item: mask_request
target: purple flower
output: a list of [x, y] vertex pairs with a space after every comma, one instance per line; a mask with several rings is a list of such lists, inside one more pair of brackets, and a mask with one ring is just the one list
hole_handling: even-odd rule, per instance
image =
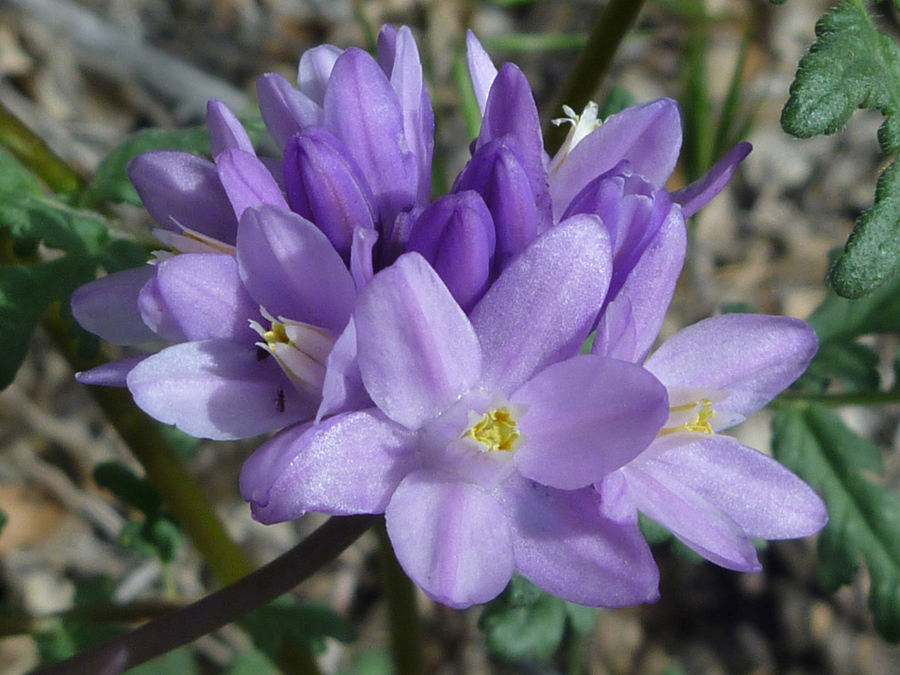
[[[175, 253], [233, 254], [239, 222], [223, 182], [221, 170], [216, 163], [185, 152], [158, 151], [139, 155], [128, 167], [129, 176], [147, 210], [160, 227], [153, 232], [161, 242]], [[145, 286], [155, 275], [155, 266], [141, 268], [109, 275], [84, 286], [73, 295], [72, 306], [75, 318], [88, 330], [115, 344], [131, 346], [172, 338], [172, 332], [161, 336], [150, 327], [164, 325], [151, 316], [149, 327], [140, 308], [138, 298]], [[234, 115], [222, 104], [211, 100], [207, 112], [207, 122], [214, 158], [226, 151], [235, 151], [253, 155], [253, 149], [246, 131]], [[101, 383], [122, 385], [128, 370], [103, 368], [109, 376]], [[166, 251], [156, 253], [156, 259], [165, 260], [173, 254]]]
[[312, 417], [320, 404], [327, 360], [336, 340], [347, 324], [357, 294], [350, 272], [322, 232], [300, 216], [273, 205], [257, 205], [244, 210], [238, 230], [235, 255], [201, 253], [178, 255], [157, 264], [156, 274], [140, 292], [139, 305], [144, 322], [176, 344], [142, 360], [128, 372], [126, 382], [139, 406], [157, 419], [175, 425], [191, 435], [219, 439], [247, 437], [274, 430]]
[[590, 486], [633, 459], [658, 433], [669, 410], [662, 387], [646, 369], [619, 360], [577, 353], [591, 328], [610, 279], [609, 238], [594, 216], [575, 216], [544, 234], [509, 265], [467, 317], [433, 269], [416, 253], [407, 254], [374, 277], [359, 297], [355, 315], [360, 375], [375, 406], [284, 431], [263, 446], [244, 464], [240, 487], [258, 520], [268, 523], [296, 518], [311, 510], [332, 514], [385, 513], [389, 534], [402, 567], [431, 597], [456, 608], [495, 598], [516, 571], [551, 593], [582, 604], [620, 606], [656, 598], [657, 572], [637, 526], [636, 512], [623, 509], [617, 497], [601, 500]]
[[[410, 29], [385, 26], [379, 37], [378, 63], [364, 50], [353, 48], [342, 51], [330, 45], [315, 48], [304, 53], [300, 60], [297, 89], [278, 74], [264, 75], [257, 84], [261, 114], [272, 136], [285, 151], [291, 172], [286, 174], [288, 193], [303, 191], [309, 194], [305, 186], [323, 177], [325, 181], [348, 187], [348, 199], [355, 203], [361, 198], [369, 199], [384, 237], [389, 240], [396, 216], [417, 206], [425, 206], [430, 198], [434, 119], [417, 49]], [[316, 136], [312, 147], [292, 147], [298, 134], [303, 138], [309, 129], [321, 129], [328, 134]], [[329, 158], [324, 165], [315, 160], [322, 156]]]
[[[536, 106], [525, 76], [519, 69], [508, 63], [498, 70], [471, 31], [467, 36], [469, 68], [484, 121], [471, 160], [454, 185], [453, 192], [474, 191], [482, 197], [493, 220], [496, 244], [491, 262], [491, 281], [541, 233], [575, 213], [599, 215], [609, 232], [614, 252], [614, 276], [605, 302], [609, 305], [618, 300], [638, 327], [639, 335], [650, 339], [631, 345], [643, 359], [660, 327], [683, 263], [686, 246], [685, 220], [722, 191], [737, 166], [751, 150], [748, 143], [737, 144], [704, 178], [671, 196], [664, 186], [675, 167], [680, 150], [682, 134], [680, 113], [674, 100], [662, 99], [628, 109], [600, 124], [596, 104], [590, 103], [580, 116], [567, 107], [564, 121], [573, 125], [563, 146], [551, 160], [544, 151]], [[654, 269], [650, 286], [644, 270]], [[641, 279], [640, 283], [628, 282], [634, 274]], [[450, 283], [447, 273], [441, 270], [442, 277]], [[630, 359], [632, 355], [615, 354]]]
[[[655, 441], [637, 458], [604, 479], [598, 488], [602, 502], [607, 492], [669, 529], [674, 535], [699, 554], [721, 566], [740, 571], [761, 570], [752, 539], [783, 539], [809, 536], [819, 531], [827, 521], [825, 506], [812, 489], [776, 461], [718, 432], [737, 424], [759, 410], [803, 373], [816, 351], [817, 341], [811, 327], [799, 320], [780, 317], [735, 314], [704, 320], [674, 335], [647, 360], [644, 366], [667, 387], [670, 409], [669, 419]], [[595, 342], [595, 353], [606, 353], [603, 346]]]

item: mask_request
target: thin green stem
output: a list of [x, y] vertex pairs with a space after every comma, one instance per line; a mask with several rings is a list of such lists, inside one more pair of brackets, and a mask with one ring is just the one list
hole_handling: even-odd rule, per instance
[[78, 675], [84, 673], [101, 673], [105, 675], [115, 675], [208, 634], [271, 602], [296, 586], [336, 557], [375, 523], [374, 515], [332, 518], [299, 544], [275, 560], [239, 581], [182, 609], [148, 623], [132, 632], [62, 662], [37, 671], [36, 675]]
[[79, 192], [84, 184], [81, 176], [56, 155], [43, 141], [0, 103], [0, 143], [28, 168], [43, 180], [50, 189], [56, 193], [70, 196]]
[[[222, 523], [181, 460], [161, 433], [161, 428], [135, 405], [126, 389], [90, 387], [88, 391], [104, 412], [107, 418], [142, 465], [148, 478], [176, 517], [207, 563], [218, 582], [224, 586], [235, 583], [253, 572], [254, 566], [238, 545], [232, 541]], [[0, 143], [44, 181], [49, 188], [58, 194], [73, 197], [81, 191], [83, 182], [80, 176], [48, 148], [46, 144], [0, 104]], [[68, 334], [68, 329], [57, 310], [50, 310], [42, 323], [59, 350], [77, 373], [106, 363], [104, 359], [88, 359], [80, 354]], [[317, 675], [319, 670], [312, 655], [299, 645], [287, 645], [278, 658], [285, 672]], [[18, 260], [9, 242], [0, 237], [0, 254], [3, 264], [18, 264]]]
[[[607, 75], [619, 46], [626, 35], [636, 21], [645, 0], [610, 0], [604, 8], [560, 93], [553, 111], [561, 111], [563, 105], [568, 105], [580, 112], [590, 100], [599, 85]], [[559, 127], [548, 122], [544, 129], [545, 145], [551, 155], [563, 144], [567, 131], [566, 127]]]
[[387, 600], [390, 626], [391, 648], [396, 675], [423, 675], [423, 663], [421, 649], [420, 617], [417, 608], [415, 587], [400, 566], [395, 556], [383, 519], [375, 529], [378, 537], [383, 588]]
[[[137, 407], [126, 389], [102, 387], [88, 387], [89, 392], [131, 451], [142, 465], [149, 480], [161, 496], [201, 554], [218, 582], [224, 586], [233, 584], [253, 573], [254, 566], [238, 545], [229, 536], [223, 524], [180, 458], [162, 434], [160, 426]], [[77, 351], [68, 336], [65, 324], [58, 316], [52, 313], [45, 317], [44, 325], [74, 370], [83, 371], [101, 364], [102, 360], [85, 360]], [[312, 655], [299, 645], [287, 645], [278, 658], [286, 672], [316, 675], [320, 672]]]
[[590, 634], [583, 634], [576, 631], [572, 630], [569, 635], [567, 654], [567, 675], [582, 675], [585, 671], [585, 661], [590, 640]]

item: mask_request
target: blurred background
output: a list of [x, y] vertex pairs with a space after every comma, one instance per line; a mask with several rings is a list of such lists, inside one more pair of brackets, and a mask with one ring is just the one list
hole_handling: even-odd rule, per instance
[[[356, 0], [0, 0], [0, 101], [84, 176], [92, 176], [102, 158], [132, 134], [149, 126], [170, 129], [202, 124], [208, 98], [220, 99], [242, 116], [255, 116], [255, 78], [273, 70], [293, 80], [301, 51], [327, 41], [340, 47], [367, 46], [384, 22], [411, 25], [418, 39], [437, 120], [436, 173], [446, 188], [467, 159], [469, 133], [460, 111], [459, 76], [466, 28], [474, 30], [496, 62], [515, 61], [530, 78], [544, 122], [562, 115], [554, 100], [604, 2], [589, 0]], [[824, 0], [794, 0], [779, 8], [764, 0], [649, 0], [595, 99], [603, 103], [611, 94], [641, 102], [664, 96], [679, 99], [684, 109], [685, 147], [672, 189], [698, 177], [737, 139], [751, 140], [754, 150], [728, 188], [691, 223], [689, 257], [664, 335], [738, 302], [764, 312], [805, 318], [823, 297], [828, 250], [843, 245], [856, 217], [871, 205], [881, 154], [875, 137], [880, 115], [857, 112], [845, 134], [799, 142], [782, 133], [778, 120], [799, 60], [814, 39], [814, 23], [832, 4]], [[0, 537], [0, 675], [23, 673], [36, 665], [40, 651], [53, 648], [54, 621], [22, 618], [62, 613], [92, 584], [107, 585], [115, 602], [185, 602], [211, 590], [210, 576], [188, 541], [180, 542], [170, 564], [122, 538], [136, 514], [93, 481], [95, 465], [112, 460], [141, 471], [46, 337], [39, 332], [15, 383], [0, 394], [0, 508], [10, 519]], [[569, 647], [584, 649], [586, 671], [596, 675], [900, 673], [900, 649], [879, 639], [866, 612], [866, 573], [832, 596], [819, 591], [815, 582], [815, 541], [772, 544], [763, 554], [765, 572], [746, 576], [692, 561], [667, 544], [655, 549], [662, 572], [662, 599], [657, 605], [601, 612], [589, 640]], [[303, 598], [327, 602], [356, 626], [360, 638], [349, 646], [330, 641], [320, 664], [326, 673], [387, 673], [386, 620], [377, 573], [377, 545], [368, 535], [296, 592]], [[314, 517], [270, 528], [253, 523], [237, 492], [237, 472], [254, 443], [212, 443], [173, 438], [232, 535], [260, 564], [278, 555], [322, 521]], [[510, 663], [489, 653], [478, 627], [479, 607], [460, 613], [421, 599], [427, 667], [434, 674], [565, 673], [564, 654], [542, 662]], [[900, 485], [896, 408], [844, 410], [844, 421], [883, 447], [889, 485]], [[250, 641], [240, 629], [228, 628], [197, 643], [192, 672], [226, 672]], [[120, 236], [148, 242], [152, 222], [140, 209], [118, 206], [114, 212]], [[764, 412], [737, 430], [743, 442], [763, 450], [769, 446], [769, 420]], [[877, 17], [884, 32], [897, 37], [898, 20], [890, 2], [880, 4]], [[897, 348], [877, 339], [869, 344], [887, 355]], [[44, 636], [37, 640], [21, 633], [30, 627]]]

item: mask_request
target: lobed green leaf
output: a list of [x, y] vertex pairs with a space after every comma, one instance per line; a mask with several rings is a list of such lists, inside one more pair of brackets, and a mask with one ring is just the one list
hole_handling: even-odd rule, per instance
[[[820, 19], [816, 26], [816, 41], [800, 62], [795, 79], [790, 89], [790, 96], [782, 114], [782, 126], [786, 132], [801, 138], [833, 133], [842, 129], [857, 108], [879, 110], [890, 119], [900, 108], [900, 49], [889, 37], [879, 34], [862, 3], [857, 0], [847, 0]], [[883, 134], [886, 151], [898, 147], [897, 122], [891, 122]]]
[[596, 610], [564, 601], [540, 590], [524, 577], [516, 575], [501, 595], [486, 606], [477, 624], [485, 635], [487, 650], [501, 659], [514, 662], [529, 659], [540, 661], [547, 660], [555, 654], [564, 640], [567, 626], [575, 633], [585, 635], [592, 631], [596, 621]]
[[96, 267], [94, 261], [75, 254], [68, 254], [59, 259], [31, 266], [10, 266], [0, 267], [0, 390], [12, 382], [27, 352], [31, 337], [40, 319], [50, 306], [57, 302], [67, 304], [74, 289], [93, 279]]
[[[784, 131], [800, 138], [834, 133], [844, 128], [854, 111], [861, 108], [879, 111], [886, 117], [878, 133], [879, 142], [885, 153], [900, 149], [900, 118], [896, 115], [900, 107], [900, 47], [889, 37], [878, 32], [861, 0], [846, 0], [842, 4], [821, 18], [816, 27], [817, 40], [800, 62], [781, 120]], [[841, 257], [831, 266], [828, 281], [839, 295], [849, 298], [859, 298], [868, 296], [900, 270], [900, 168], [894, 162], [880, 176], [876, 190], [874, 206], [859, 219]]]
[[833, 342], [839, 342], [870, 334], [900, 333], [900, 278], [894, 278], [866, 298], [855, 300], [849, 300], [831, 293], [826, 298], [814, 311], [807, 320], [817, 333], [821, 347]]
[[[126, 203], [136, 206], [143, 206], [141, 201], [127, 174], [127, 166], [136, 156], [149, 152], [166, 150], [188, 152], [194, 154], [208, 156], [210, 152], [209, 136], [205, 125], [176, 130], [148, 129], [137, 133], [109, 154], [99, 165], [95, 177], [85, 191], [82, 202], [89, 205], [96, 205], [106, 203]], [[264, 128], [260, 119], [252, 119], [244, 122], [245, 128], [256, 145]]]
[[39, 179], [15, 157], [0, 145], [0, 192], [6, 192], [39, 196], [43, 194], [43, 188]]
[[566, 607], [562, 601], [550, 595], [539, 594], [534, 600], [526, 603], [517, 603], [510, 600], [491, 603], [479, 619], [479, 627], [485, 634], [487, 649], [493, 654], [507, 661], [519, 661], [529, 658], [541, 661], [549, 659], [559, 647], [564, 635], [566, 620]]
[[795, 386], [802, 391], [824, 392], [833, 381], [841, 382], [844, 392], [877, 391], [880, 385], [880, 375], [878, 370], [879, 358], [869, 347], [852, 341], [826, 343], [821, 347], [801, 379]]
[[15, 239], [25, 239], [42, 242], [47, 248], [76, 252], [88, 255], [97, 255], [110, 241], [108, 222], [100, 216], [93, 212], [76, 209], [47, 196], [7, 191], [0, 191], [0, 226], [6, 227]]
[[786, 408], [779, 411], [773, 423], [773, 450], [776, 458], [823, 494], [829, 510], [829, 522], [821, 538], [820, 557], [823, 563], [818, 577], [830, 589], [847, 581], [861, 559], [865, 561], [872, 580], [869, 601], [878, 631], [889, 640], [900, 640], [900, 497], [864, 477], [864, 473], [882, 473], [882, 461], [878, 449], [869, 441], [855, 434], [835, 414], [820, 406], [811, 405]]
[[344, 643], [356, 641], [356, 633], [352, 625], [328, 606], [311, 603], [301, 603], [285, 600], [277, 600], [247, 616], [243, 624], [250, 632], [257, 647], [275, 661], [284, 642], [303, 645], [313, 653], [322, 653], [325, 649], [325, 638], [332, 638]]
[[831, 285], [839, 295], [852, 299], [862, 298], [872, 293], [895, 275], [900, 267], [900, 165], [895, 161], [880, 175], [876, 188], [874, 206], [859, 218], [848, 240], [843, 254], [832, 265], [828, 274]]

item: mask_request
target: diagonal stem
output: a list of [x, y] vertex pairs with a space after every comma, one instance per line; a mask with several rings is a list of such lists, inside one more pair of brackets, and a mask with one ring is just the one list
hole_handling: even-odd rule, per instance
[[332, 518], [292, 549], [270, 563], [237, 582], [178, 611], [150, 622], [134, 631], [67, 660], [35, 672], [35, 675], [79, 675], [85, 673], [96, 675], [115, 675], [210, 633], [267, 604], [296, 586], [340, 554], [378, 520], [378, 516], [353, 516]]
[[[555, 113], [562, 110], [562, 105], [569, 105], [579, 113], [590, 100], [599, 84], [604, 80], [608, 73], [618, 48], [625, 36], [634, 24], [645, 0], [609, 0], [600, 15], [568, 78], [561, 89], [555, 105], [552, 109]], [[551, 156], [561, 146], [568, 129], [548, 123], [544, 128], [545, 146]]]
[[43, 180], [50, 189], [59, 194], [72, 195], [78, 192], [82, 186], [82, 178], [61, 159], [38, 137], [0, 103], [0, 144], [8, 150], [20, 161]]

